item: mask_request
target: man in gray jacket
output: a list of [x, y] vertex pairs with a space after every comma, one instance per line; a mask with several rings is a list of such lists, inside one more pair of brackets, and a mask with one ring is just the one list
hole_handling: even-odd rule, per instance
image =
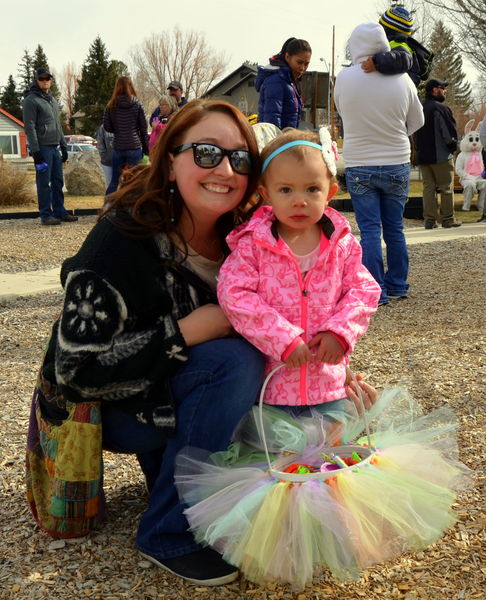
[[28, 143], [36, 167], [36, 182], [40, 217], [42, 225], [58, 225], [62, 222], [69, 222], [78, 221], [77, 217], [68, 213], [64, 207], [63, 180], [63, 170], [62, 163], [66, 162], [68, 156], [66, 143], [60, 122], [58, 103], [51, 93], [52, 75], [44, 68], [38, 68], [35, 73], [33, 82], [29, 90], [24, 93], [23, 108], [23, 120]]

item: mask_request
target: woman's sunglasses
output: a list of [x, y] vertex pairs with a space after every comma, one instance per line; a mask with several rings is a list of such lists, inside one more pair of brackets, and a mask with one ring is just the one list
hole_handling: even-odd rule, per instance
[[245, 175], [249, 174], [251, 170], [251, 162], [250, 153], [245, 150], [228, 150], [213, 144], [205, 143], [188, 143], [177, 147], [172, 150], [172, 154], [176, 155], [192, 148], [193, 152], [193, 158], [196, 165], [202, 168], [209, 169], [216, 167], [222, 162], [225, 156], [228, 156], [231, 167], [237, 173]]

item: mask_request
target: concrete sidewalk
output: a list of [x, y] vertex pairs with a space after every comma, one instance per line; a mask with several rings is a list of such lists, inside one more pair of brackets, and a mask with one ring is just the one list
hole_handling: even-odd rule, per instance
[[[0, 274], [0, 302], [6, 302], [15, 300], [20, 297], [51, 291], [57, 291], [61, 289], [60, 280], [60, 266], [53, 269], [42, 271], [33, 271], [10, 274]], [[408, 245], [449, 241], [469, 237], [486, 236], [486, 222], [479, 223], [469, 223], [457, 228], [445, 229], [441, 228], [426, 230], [422, 227], [404, 229]]]

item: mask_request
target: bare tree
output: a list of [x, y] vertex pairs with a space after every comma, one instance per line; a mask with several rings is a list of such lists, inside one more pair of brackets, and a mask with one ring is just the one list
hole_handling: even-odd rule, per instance
[[447, 18], [447, 24], [451, 26], [456, 33], [455, 40], [458, 48], [480, 73], [486, 73], [486, 14], [484, 0], [421, 0], [426, 4], [434, 8], [443, 20]]
[[78, 80], [81, 76], [80, 69], [76, 66], [74, 62], [69, 62], [63, 66], [63, 67], [58, 78], [63, 109], [66, 114], [67, 120], [71, 118], [75, 111], [74, 106], [74, 101], [78, 85]]
[[154, 107], [158, 106], [158, 104], [161, 94], [156, 91], [142, 70], [135, 70], [132, 79], [139, 100], [143, 106], [147, 115], [147, 116]]
[[155, 95], [159, 96], [165, 93], [168, 83], [173, 79], [181, 82], [186, 96], [193, 98], [202, 96], [211, 86], [216, 79], [221, 76], [227, 66], [227, 60], [223, 54], [218, 54], [207, 45], [205, 36], [202, 32], [188, 31], [182, 31], [178, 26], [171, 31], [165, 31], [153, 34], [131, 50], [130, 55], [133, 66], [134, 79], [143, 83], [145, 89], [152, 89]]

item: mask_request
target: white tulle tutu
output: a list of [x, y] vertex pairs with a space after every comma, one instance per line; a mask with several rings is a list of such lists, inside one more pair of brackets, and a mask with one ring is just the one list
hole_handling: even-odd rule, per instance
[[[467, 468], [458, 461], [455, 434], [457, 424], [453, 411], [446, 406], [425, 414], [404, 389], [387, 389], [368, 413], [370, 437], [361, 437], [366, 422], [355, 412], [349, 411], [345, 423], [327, 421], [315, 412], [305, 417], [292, 418], [280, 409], [266, 406], [263, 410], [265, 439], [273, 462], [270, 470], [262, 444], [262, 432], [258, 417], [258, 407], [243, 420], [228, 451], [211, 455], [194, 448], [186, 448], [177, 457], [176, 482], [181, 497], [190, 507], [184, 512], [197, 541], [213, 547], [230, 563], [236, 566], [252, 581], [280, 580], [301, 587], [310, 582], [317, 568], [326, 568], [343, 581], [359, 579], [361, 569], [411, 550], [420, 550], [439, 539], [457, 519], [451, 509], [457, 490], [467, 482]], [[312, 475], [294, 476], [311, 470]]]

